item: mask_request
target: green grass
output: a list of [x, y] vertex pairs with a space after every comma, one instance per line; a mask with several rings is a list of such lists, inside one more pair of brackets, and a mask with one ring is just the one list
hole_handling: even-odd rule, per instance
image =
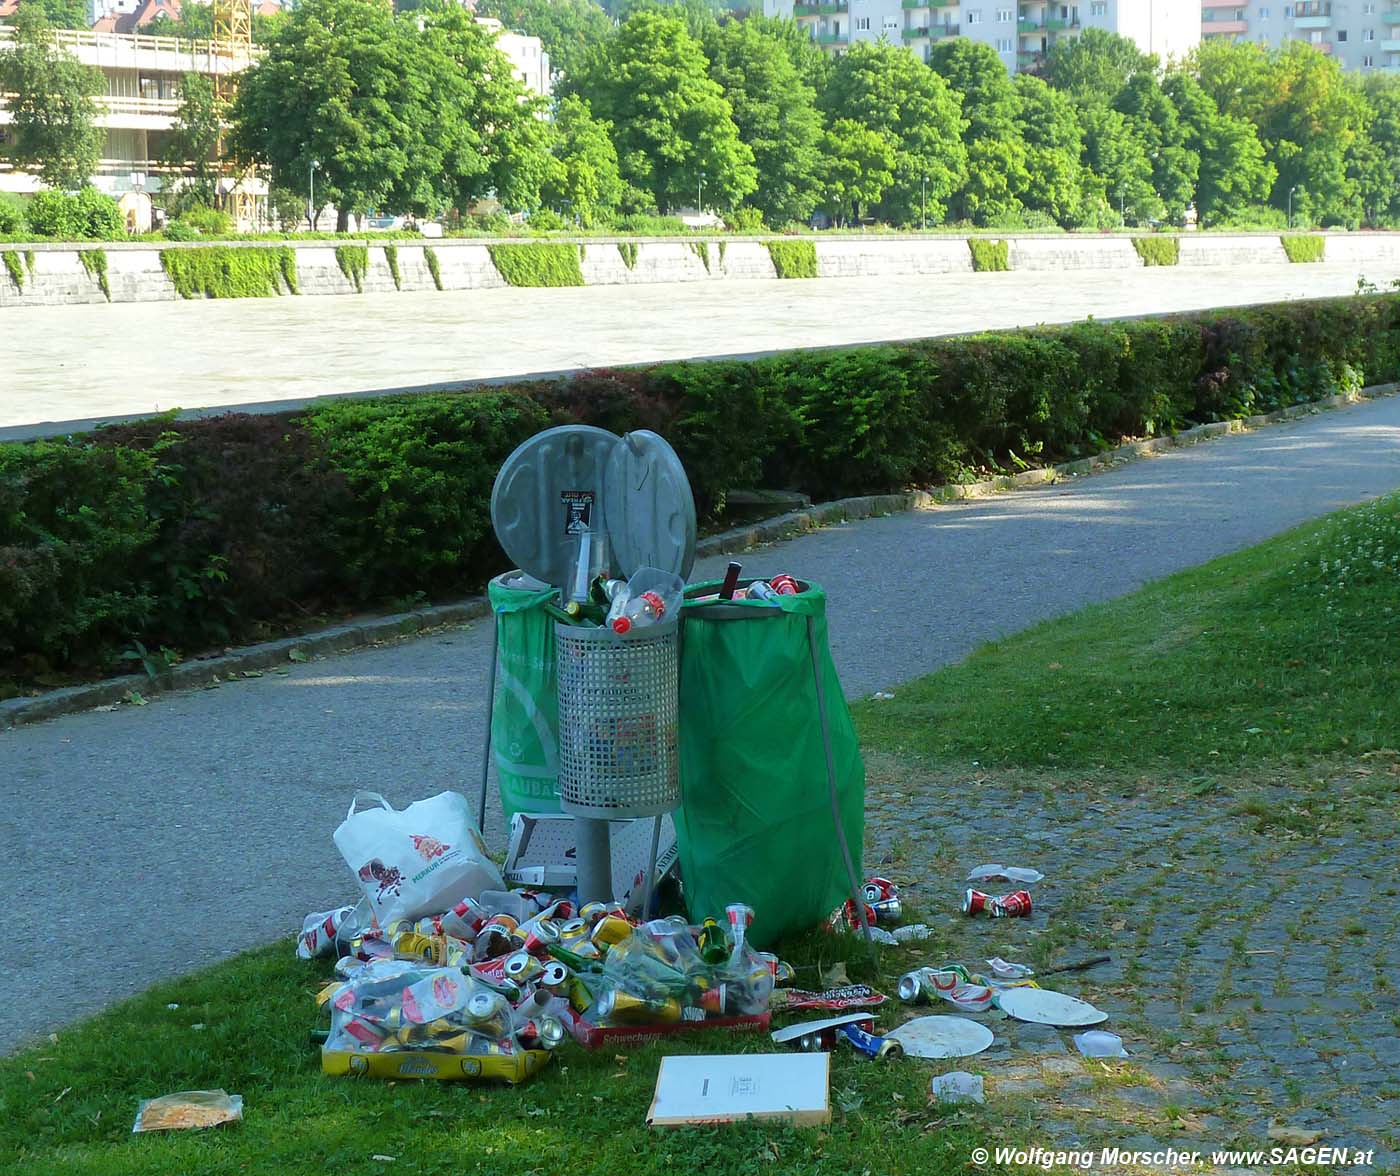
[[1156, 582], [1131, 596], [1087, 609], [981, 648], [961, 663], [897, 689], [895, 699], [857, 706], [862, 740], [944, 761], [1078, 769], [1184, 767], [1200, 770], [1357, 754], [1400, 746], [1400, 496], [1393, 495], [1286, 533], [1262, 545]]
[[579, 248], [571, 243], [536, 243], [488, 245], [487, 249], [497, 271], [507, 284], [516, 287], [559, 287], [584, 285]]
[[181, 297], [186, 299], [271, 297], [281, 295], [284, 286], [293, 294], [298, 293], [295, 251], [289, 247], [212, 247], [160, 250], [161, 265]]
[[1317, 263], [1325, 260], [1326, 237], [1307, 234], [1281, 235], [1280, 240], [1290, 263]]
[[1143, 237], [1139, 236], [1132, 239], [1135, 250], [1147, 267], [1162, 266], [1175, 266], [1179, 263], [1180, 249], [1180, 239], [1175, 237]]
[[[747, 1173], [962, 1172], [970, 1149], [989, 1139], [977, 1114], [926, 1109], [930, 1064], [874, 1064], [843, 1049], [832, 1058], [833, 1123], [822, 1129], [769, 1124], [650, 1132], [644, 1124], [661, 1055], [677, 1053], [770, 1051], [767, 1035], [692, 1034], [642, 1049], [586, 1051], [569, 1044], [542, 1073], [519, 1087], [376, 1081], [324, 1077], [307, 1033], [318, 1021], [311, 997], [329, 973], [327, 962], [298, 962], [288, 939], [179, 980], [163, 984], [0, 1063], [0, 1170], [43, 1176], [63, 1174], [228, 1173], [510, 1172]], [[218, 1130], [132, 1137], [130, 1130], [138, 1100], [182, 1089], [221, 1088], [244, 1097], [244, 1122]], [[850, 937], [821, 937], [795, 947], [809, 958], [864, 955]], [[902, 951], [884, 957], [898, 971], [912, 964]], [[376, 1154], [397, 1157], [393, 1165], [371, 1160]], [[895, 1114], [912, 1115], [912, 1122], [896, 1125]]]
[[815, 244], [809, 240], [770, 240], [765, 243], [770, 255], [777, 277], [781, 279], [816, 279], [819, 275]]
[[439, 291], [443, 291], [443, 284], [438, 256], [434, 248], [426, 245], [423, 249], [424, 259], [433, 281], [435, 288]]
[[17, 293], [23, 293], [25, 275], [25, 268], [23, 260], [19, 252], [14, 250], [8, 250], [0, 253], [0, 260], [2, 260]]
[[357, 293], [363, 293], [363, 284], [368, 268], [368, 247], [363, 245], [345, 245], [337, 247], [334, 251], [338, 266], [345, 277], [352, 282]]
[[970, 238], [968, 244], [975, 272], [1001, 272], [1010, 270], [1009, 251], [1009, 243], [1005, 240], [991, 240]]
[[97, 284], [107, 301], [111, 302], [111, 293], [108, 274], [108, 256], [105, 249], [97, 248], [86, 248], [79, 251], [78, 255], [80, 262], [87, 273]]

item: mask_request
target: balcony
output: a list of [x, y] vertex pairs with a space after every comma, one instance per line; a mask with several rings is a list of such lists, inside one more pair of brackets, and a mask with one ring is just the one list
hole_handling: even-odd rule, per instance
[[1293, 13], [1295, 26], [1300, 30], [1329, 28], [1332, 23], [1332, 4], [1326, 0], [1312, 0], [1314, 1], [1295, 4]]
[[[53, 33], [55, 45], [70, 51], [82, 64], [105, 69], [143, 69], [162, 72], [215, 74], [237, 72], [252, 63], [241, 47], [222, 42], [188, 40], [172, 37], [102, 33], [89, 30], [60, 30]], [[0, 47], [5, 47], [13, 41], [13, 29], [0, 26]], [[254, 46], [251, 59], [256, 60], [264, 54], [261, 48]]]
[[1381, 14], [1381, 19], [1383, 23], [1390, 25], [1400, 25], [1400, 8], [1394, 8], [1388, 10]]
[[1044, 24], [1044, 28], [1048, 31], [1061, 31], [1078, 28], [1080, 23], [1077, 17], [1068, 19], [1047, 19]]
[[907, 27], [902, 30], [902, 37], [905, 42], [929, 38], [929, 30], [928, 26], [920, 26], [918, 27]]
[[1248, 33], [1248, 22], [1244, 20], [1220, 20], [1218, 21], [1203, 21], [1201, 28], [1202, 36], [1223, 35], [1240, 35]]
[[1393, 53], [1400, 53], [1400, 39], [1387, 39], [1380, 43], [1382, 52]]
[[794, 3], [794, 17], [807, 17], [823, 15], [843, 14], [849, 11], [849, 0], [825, 0], [819, 3]]
[[913, 11], [924, 10], [929, 7], [929, 0], [901, 0], [901, 9]]
[[849, 43], [849, 34], [845, 32], [836, 33], [834, 32], [821, 32], [816, 34], [815, 39], [818, 44], [823, 46], [836, 45], [844, 45]]

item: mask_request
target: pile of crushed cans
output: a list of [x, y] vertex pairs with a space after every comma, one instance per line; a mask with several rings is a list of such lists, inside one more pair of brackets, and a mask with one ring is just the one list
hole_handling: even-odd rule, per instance
[[330, 1012], [330, 1026], [323, 1030], [323, 1071], [383, 1077], [491, 1078], [517, 1082], [535, 1072], [569, 1038], [591, 1049], [616, 1038], [658, 1034], [685, 1028], [767, 1028], [770, 995], [777, 980], [791, 978], [792, 970], [771, 954], [756, 952], [745, 940], [754, 912], [740, 903], [727, 907], [727, 927], [710, 918], [697, 927], [678, 916], [637, 923], [618, 905], [591, 903], [575, 912], [572, 903], [533, 891], [514, 891], [501, 896], [511, 913], [470, 897], [440, 915], [378, 928], [356, 926], [358, 907], [310, 917], [297, 947], [300, 956], [337, 955], [336, 979], [318, 994], [317, 1004]]

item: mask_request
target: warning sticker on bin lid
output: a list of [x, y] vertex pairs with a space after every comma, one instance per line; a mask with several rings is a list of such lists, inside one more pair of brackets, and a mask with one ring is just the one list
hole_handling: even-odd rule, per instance
[[584, 530], [606, 534], [611, 556], [611, 573], [629, 578], [640, 567], [653, 567], [687, 577], [695, 559], [696, 523], [693, 495], [681, 461], [664, 438], [648, 430], [635, 431], [621, 438], [603, 429], [575, 424], [547, 430], [524, 442], [504, 461], [492, 491], [491, 514], [496, 536], [507, 555], [524, 573], [557, 587], [571, 582], [578, 553], [578, 535]]

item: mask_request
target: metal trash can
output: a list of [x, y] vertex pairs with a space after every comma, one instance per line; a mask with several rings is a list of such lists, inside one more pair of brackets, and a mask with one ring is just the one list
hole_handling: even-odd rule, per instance
[[606, 628], [588, 628], [559, 623], [555, 628], [559, 729], [558, 789], [560, 809], [576, 816], [601, 820], [657, 816], [679, 805], [679, 621], [674, 620], [620, 634]]

